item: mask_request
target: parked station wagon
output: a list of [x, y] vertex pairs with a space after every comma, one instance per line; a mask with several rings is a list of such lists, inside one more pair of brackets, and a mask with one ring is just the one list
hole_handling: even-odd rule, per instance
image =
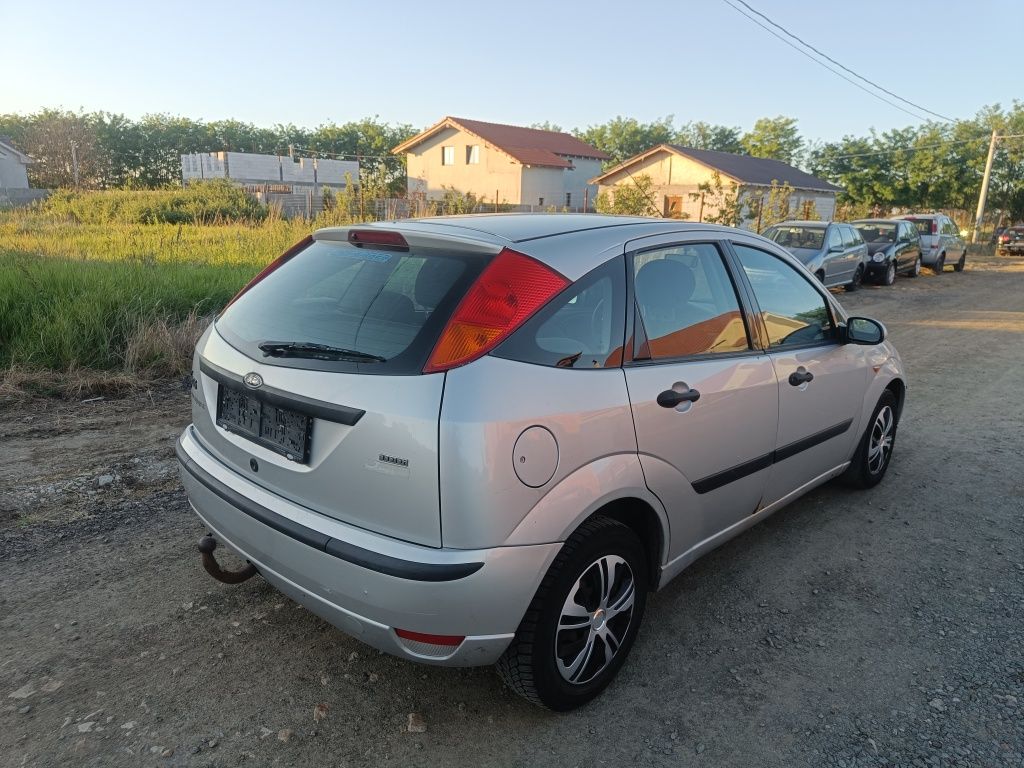
[[[208, 572], [227, 583], [258, 573], [287, 595], [356, 639], [407, 660], [455, 666], [496, 664], [508, 686], [531, 701], [561, 711], [581, 705], [605, 688], [625, 661], [640, 628], [647, 597], [701, 556], [815, 487], [841, 475], [860, 488], [877, 484], [889, 465], [905, 393], [903, 366], [880, 323], [848, 315], [802, 264], [773, 242], [750, 233], [711, 225], [626, 217], [526, 214], [425, 219], [320, 230], [268, 266], [229, 304], [197, 343], [192, 376], [192, 421], [176, 444], [183, 483], [207, 534], [199, 544]], [[213, 554], [219, 543], [249, 563], [242, 571], [223, 571]]]

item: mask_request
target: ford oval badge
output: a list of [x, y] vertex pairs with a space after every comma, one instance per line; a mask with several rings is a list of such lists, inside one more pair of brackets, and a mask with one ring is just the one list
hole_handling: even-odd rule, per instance
[[261, 387], [264, 383], [261, 375], [254, 372], [250, 372], [245, 375], [243, 379], [244, 384], [251, 389], [255, 389]]

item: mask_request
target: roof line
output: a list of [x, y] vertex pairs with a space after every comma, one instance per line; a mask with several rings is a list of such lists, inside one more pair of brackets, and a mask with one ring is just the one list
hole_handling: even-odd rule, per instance
[[[467, 127], [451, 116], [446, 117], [415, 136], [411, 137], [391, 150], [391, 153], [396, 155], [404, 153], [413, 147], [425, 141], [445, 126], [450, 124], [455, 126], [501, 152], [513, 161], [522, 165], [527, 166], [502, 147], [490, 141]], [[547, 166], [551, 167], [561, 167], [559, 166]]]
[[622, 161], [621, 163], [598, 176], [587, 181], [592, 184], [598, 184], [606, 178], [633, 164], [643, 161], [659, 150], [664, 150], [697, 163], [733, 181], [741, 184], [745, 182], [705, 162], [681, 152], [677, 146], [669, 143], [662, 143], [642, 153]]

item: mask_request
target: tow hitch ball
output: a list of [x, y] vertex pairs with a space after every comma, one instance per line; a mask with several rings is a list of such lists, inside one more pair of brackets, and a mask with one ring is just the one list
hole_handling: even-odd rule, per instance
[[257, 571], [254, 565], [248, 563], [241, 569], [234, 571], [226, 571], [221, 568], [214, 555], [214, 551], [217, 546], [217, 541], [208, 533], [199, 540], [198, 547], [201, 554], [203, 567], [211, 577], [225, 584], [238, 584], [256, 575]]

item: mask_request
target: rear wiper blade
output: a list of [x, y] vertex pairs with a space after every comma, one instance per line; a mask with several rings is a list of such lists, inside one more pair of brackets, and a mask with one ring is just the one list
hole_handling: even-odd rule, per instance
[[331, 360], [348, 360], [370, 362], [386, 362], [386, 358], [374, 354], [322, 344], [306, 342], [267, 341], [258, 345], [263, 352], [265, 356], [284, 357], [296, 357]]

